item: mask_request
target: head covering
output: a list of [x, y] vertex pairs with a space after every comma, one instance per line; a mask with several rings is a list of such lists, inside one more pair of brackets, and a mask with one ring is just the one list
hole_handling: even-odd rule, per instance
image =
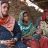
[[7, 20], [8, 17], [9, 16], [2, 18], [0, 18], [0, 25], [5, 24], [6, 23], [8, 19]]
[[[48, 9], [45, 9], [43, 15], [42, 16], [42, 20], [45, 21], [46, 19], [46, 13], [48, 13]], [[48, 15], [47, 14], [47, 16], [48, 16]]]
[[2, 6], [3, 3], [5, 3], [9, 4], [8, 1], [9, 0], [0, 0]]
[[19, 14], [19, 18], [18, 25], [19, 25], [22, 32], [22, 34], [23, 36], [27, 34], [31, 34], [33, 30], [34, 29], [32, 29], [31, 33], [30, 31], [32, 27], [33, 28], [33, 25], [31, 19], [28, 24], [29, 25], [24, 25], [23, 20], [22, 22], [24, 12], [25, 12], [27, 11], [23, 11]]
[[6, 3], [8, 6], [8, 10], [9, 8], [9, 4], [7, 0], [0, 0], [0, 18], [3, 18], [2, 11], [1, 13], [1, 8], [2, 4]]

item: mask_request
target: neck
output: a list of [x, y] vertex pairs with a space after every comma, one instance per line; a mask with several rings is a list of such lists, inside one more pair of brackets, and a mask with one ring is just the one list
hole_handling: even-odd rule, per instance
[[25, 21], [24, 20], [24, 24], [27, 25], [28, 25], [29, 22]]
[[6, 16], [0, 16], [0, 19], [4, 19], [4, 18], [8, 17], [8, 15]]

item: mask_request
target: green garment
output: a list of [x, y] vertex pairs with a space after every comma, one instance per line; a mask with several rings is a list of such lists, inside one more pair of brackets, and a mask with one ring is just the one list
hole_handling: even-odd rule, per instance
[[18, 25], [19, 25], [22, 32], [22, 37], [28, 36], [32, 36], [36, 29], [36, 26], [33, 26], [31, 19], [28, 24], [29, 25], [25, 25], [22, 20], [23, 18], [23, 13], [26, 11], [22, 11], [19, 16], [19, 18]]

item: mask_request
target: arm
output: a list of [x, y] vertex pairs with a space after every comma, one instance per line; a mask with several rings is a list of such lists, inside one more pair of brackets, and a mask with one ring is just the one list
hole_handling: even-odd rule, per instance
[[17, 23], [16, 21], [15, 23], [14, 30], [13, 31], [14, 35], [14, 39], [18, 38], [16, 39], [19, 40], [21, 39], [21, 32], [20, 28]]

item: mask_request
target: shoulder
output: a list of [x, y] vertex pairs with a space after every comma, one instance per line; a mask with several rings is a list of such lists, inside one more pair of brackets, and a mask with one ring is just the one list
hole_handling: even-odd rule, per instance
[[40, 26], [43, 26], [47, 23], [45, 21], [40, 21]]
[[15, 23], [14, 28], [20, 28], [17, 21], [15, 19]]
[[10, 22], [11, 20], [13, 25], [14, 23], [14, 29], [17, 28], [19, 28], [18, 24], [16, 20], [13, 16], [9, 16], [10, 18]]
[[16, 19], [12, 16], [9, 16], [10, 19], [14, 20]]
[[40, 21], [40, 24], [44, 24], [46, 22], [44, 21]]

